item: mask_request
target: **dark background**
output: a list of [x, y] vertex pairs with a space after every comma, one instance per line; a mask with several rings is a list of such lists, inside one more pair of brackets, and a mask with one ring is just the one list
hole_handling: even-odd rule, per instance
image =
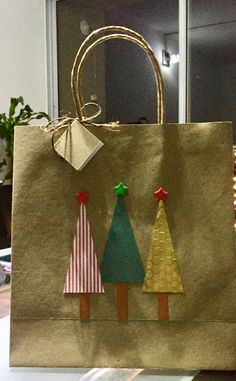
[[[188, 83], [189, 121], [195, 122], [202, 121], [231, 120], [236, 126], [236, 109], [235, 104], [236, 82], [236, 0], [191, 0], [189, 11], [189, 74]], [[164, 47], [170, 53], [178, 53], [178, 0], [92, 0], [88, 1], [80, 0], [62, 0], [57, 2], [58, 34], [59, 108], [63, 114], [67, 111], [74, 112], [70, 86], [70, 73], [75, 55], [81, 43], [85, 38], [80, 29], [80, 20], [86, 20], [90, 27], [90, 31], [106, 25], [124, 25], [141, 33], [151, 45], [160, 64]], [[146, 117], [149, 122], [156, 122], [155, 83], [151, 66], [148, 59], [139, 47], [125, 41], [115, 40], [99, 46], [90, 56], [85, 66], [82, 83], [85, 102], [91, 101], [91, 97], [102, 106], [103, 112], [101, 116], [101, 121], [109, 121], [118, 119], [122, 122], [135, 122], [141, 117]], [[178, 122], [178, 64], [171, 64], [169, 68], [160, 65], [164, 79], [167, 108], [167, 122]], [[234, 139], [236, 142], [236, 131], [234, 127]]]

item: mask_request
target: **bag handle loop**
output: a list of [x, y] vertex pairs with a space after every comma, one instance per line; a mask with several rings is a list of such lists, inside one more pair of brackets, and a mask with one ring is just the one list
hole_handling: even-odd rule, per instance
[[[158, 62], [156, 59], [152, 49], [149, 44], [145, 41], [143, 37], [136, 32], [124, 27], [116, 26], [107, 27], [101, 28], [93, 32], [85, 39], [78, 52], [75, 59], [71, 74], [71, 85], [74, 102], [76, 109], [77, 114], [80, 121], [85, 115], [85, 110], [82, 96], [81, 91], [81, 73], [83, 65], [85, 62], [87, 57], [92, 50], [98, 45], [108, 40], [113, 39], [122, 39], [130, 41], [136, 44], [142, 48], [147, 54], [152, 64], [154, 71], [157, 87], [157, 115], [158, 123], [164, 123], [165, 119], [164, 94], [164, 87], [163, 80]], [[105, 36], [98, 38], [97, 36], [106, 32], [112, 32], [110, 31], [121, 32], [126, 32], [122, 33], [109, 34]], [[95, 36], [97, 37], [95, 41], [92, 44], [91, 41]]]
[[[80, 63], [82, 57], [87, 48], [91, 45], [92, 42], [95, 38], [95, 40], [104, 35], [104, 33], [119, 32], [125, 33], [137, 38], [143, 41], [143, 37], [136, 32], [130, 29], [123, 26], [107, 26], [98, 29], [90, 33], [83, 42], [80, 47], [75, 58], [71, 74], [71, 88], [76, 109], [77, 112], [81, 107], [80, 105], [79, 107], [78, 98], [74, 90], [77, 89], [76, 77], [75, 73], [77, 72], [79, 63]], [[84, 111], [83, 116], [85, 113]]]

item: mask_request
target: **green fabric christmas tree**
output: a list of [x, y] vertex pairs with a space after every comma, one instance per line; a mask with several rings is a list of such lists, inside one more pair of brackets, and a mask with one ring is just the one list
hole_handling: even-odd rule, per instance
[[[103, 283], [104, 282], [144, 282], [144, 269], [139, 254], [138, 249], [132, 228], [129, 221], [128, 214], [124, 201], [124, 185], [121, 182], [115, 189], [117, 197], [117, 202], [111, 226], [105, 248], [100, 270]], [[126, 186], [125, 190], [127, 190]]]
[[106, 244], [100, 270], [103, 283], [104, 282], [116, 283], [117, 291], [117, 313], [118, 319], [128, 319], [128, 283], [134, 282], [138, 282], [142, 283], [144, 280], [144, 271], [137, 245], [132, 228], [129, 221], [128, 214], [124, 201], [124, 196], [128, 188], [121, 183], [114, 188], [117, 198], [117, 202], [111, 226]]

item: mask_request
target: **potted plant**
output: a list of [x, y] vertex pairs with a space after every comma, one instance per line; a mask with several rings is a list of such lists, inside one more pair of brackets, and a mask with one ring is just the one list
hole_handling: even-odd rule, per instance
[[11, 185], [13, 169], [13, 156], [14, 134], [14, 130], [15, 126], [28, 125], [32, 120], [46, 118], [49, 122], [50, 118], [45, 112], [34, 112], [28, 104], [24, 106], [24, 100], [22, 96], [15, 98], [11, 98], [8, 116], [6, 113], [0, 113], [0, 137], [2, 140], [2, 160], [0, 163], [1, 176], [0, 185], [0, 248], [7, 247], [10, 243], [11, 208], [12, 190], [12, 185]]

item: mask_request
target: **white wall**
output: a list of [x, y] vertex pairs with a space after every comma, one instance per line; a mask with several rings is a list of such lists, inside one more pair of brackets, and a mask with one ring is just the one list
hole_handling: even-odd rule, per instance
[[0, 0], [0, 112], [5, 112], [8, 110], [10, 97], [17, 97], [22, 95], [27, 103], [36, 111], [47, 111], [47, 77], [46, 54], [46, 29], [45, 0]]

